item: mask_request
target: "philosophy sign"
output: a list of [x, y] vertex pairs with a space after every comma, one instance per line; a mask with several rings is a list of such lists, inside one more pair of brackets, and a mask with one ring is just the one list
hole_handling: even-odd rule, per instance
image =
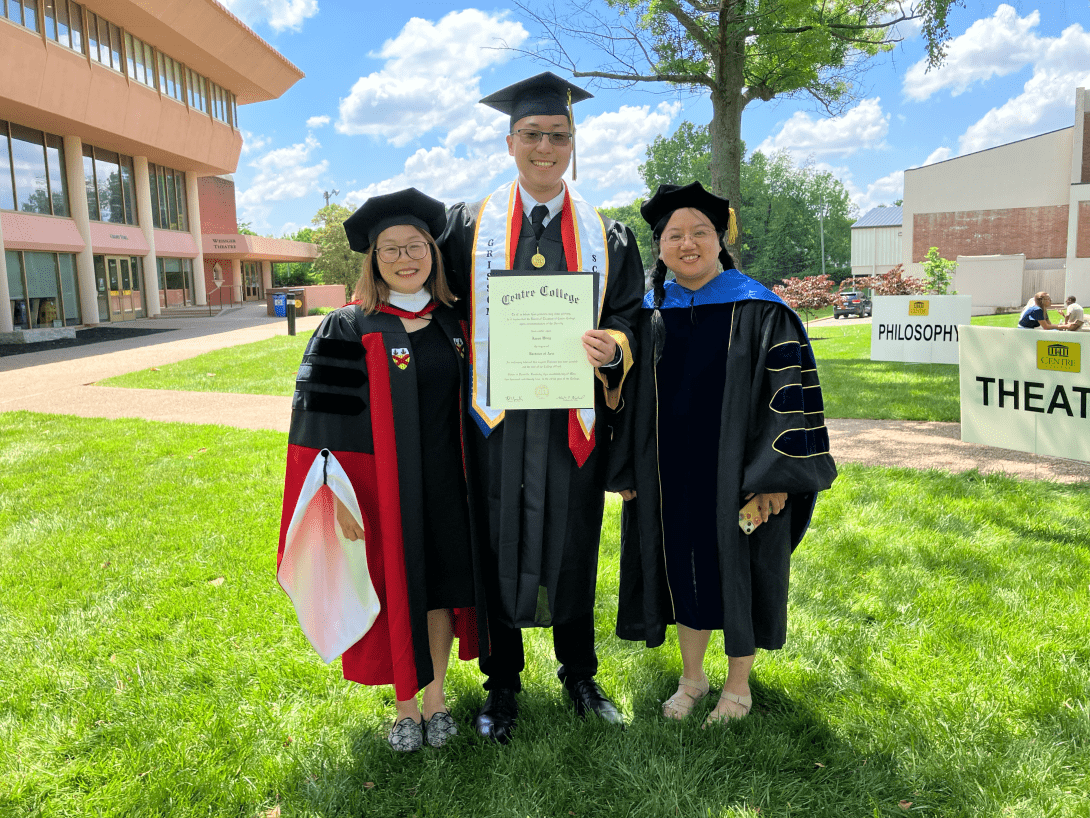
[[929, 363], [958, 364], [959, 327], [970, 324], [971, 314], [971, 295], [950, 296], [917, 295], [913, 296], [879, 296], [874, 298], [871, 329], [871, 360]]
[[1090, 344], [1081, 333], [973, 326], [960, 327], [961, 440], [1021, 451], [1090, 462], [1090, 372], [1084, 362], [1083, 347]]

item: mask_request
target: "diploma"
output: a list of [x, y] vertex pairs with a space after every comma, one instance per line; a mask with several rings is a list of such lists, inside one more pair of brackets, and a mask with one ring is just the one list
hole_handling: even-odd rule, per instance
[[578, 409], [594, 407], [594, 385], [593, 368], [587, 360], [581, 339], [584, 332], [597, 324], [596, 275], [590, 272], [566, 272], [528, 273], [524, 271], [492, 271], [488, 280], [489, 362], [487, 403], [496, 409]]

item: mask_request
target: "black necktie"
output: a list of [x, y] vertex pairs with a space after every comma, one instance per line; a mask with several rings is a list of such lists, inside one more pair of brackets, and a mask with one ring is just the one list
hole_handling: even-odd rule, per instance
[[531, 215], [531, 221], [533, 229], [535, 235], [535, 239], [539, 240], [543, 232], [544, 228], [543, 222], [549, 211], [547, 205], [539, 204], [532, 208]]

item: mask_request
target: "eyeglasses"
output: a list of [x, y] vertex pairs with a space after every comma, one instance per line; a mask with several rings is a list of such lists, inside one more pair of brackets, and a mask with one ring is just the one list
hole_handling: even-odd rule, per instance
[[707, 241], [716, 236], [716, 232], [709, 230], [697, 230], [689, 234], [671, 234], [663, 237], [661, 243], [668, 246], [678, 246], [684, 243], [686, 238], [690, 239], [693, 243], [701, 243]]
[[377, 254], [380, 260], [387, 263], [393, 263], [399, 260], [402, 251], [403, 249], [409, 259], [418, 260], [425, 258], [428, 252], [429, 247], [426, 242], [414, 242], [404, 246], [394, 245], [387, 245], [377, 249]]
[[512, 133], [517, 134], [524, 145], [535, 145], [541, 142], [543, 136], [548, 136], [550, 142], [553, 146], [562, 147], [570, 145], [574, 134], [567, 132], [543, 132], [539, 130], [529, 129], [518, 129]]

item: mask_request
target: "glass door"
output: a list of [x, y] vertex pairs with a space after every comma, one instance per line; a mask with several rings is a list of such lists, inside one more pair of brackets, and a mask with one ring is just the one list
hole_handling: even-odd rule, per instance
[[100, 297], [100, 318], [102, 317], [103, 283], [100, 270], [104, 270], [105, 281], [109, 307], [109, 321], [113, 322], [130, 320], [144, 316], [140, 275], [140, 263], [137, 257], [107, 257], [96, 257], [95, 267]]
[[110, 318], [111, 322], [124, 320], [124, 316], [122, 300], [122, 291], [119, 276], [118, 258], [108, 256], [105, 260], [106, 264], [109, 290]]
[[93, 260], [98, 308], [98, 317], [100, 322], [110, 321], [111, 313], [110, 307], [111, 297], [108, 285], [105, 261], [104, 256], [96, 255]]

